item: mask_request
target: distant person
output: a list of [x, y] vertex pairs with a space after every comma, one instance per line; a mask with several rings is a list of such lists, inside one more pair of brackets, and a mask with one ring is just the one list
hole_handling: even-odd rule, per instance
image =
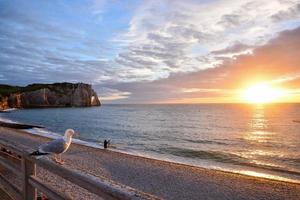
[[110, 140], [104, 140], [104, 149], [106, 149], [110, 147]]
[[108, 147], [109, 141], [105, 140], [104, 141], [104, 149], [107, 149]]

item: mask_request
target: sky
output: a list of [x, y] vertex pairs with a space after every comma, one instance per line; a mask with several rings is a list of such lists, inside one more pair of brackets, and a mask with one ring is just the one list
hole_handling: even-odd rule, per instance
[[109, 0], [47, 0], [43, 1], [37, 0], [20, 1], [12, 0], [0, 0], [0, 84], [25, 85], [33, 83], [82, 82], [92, 84], [102, 101], [106, 103], [226, 103], [241, 101], [240, 94], [248, 87], [254, 84], [264, 82], [275, 88], [285, 89], [286, 96], [277, 101], [300, 102], [300, 0], [144, 0]]

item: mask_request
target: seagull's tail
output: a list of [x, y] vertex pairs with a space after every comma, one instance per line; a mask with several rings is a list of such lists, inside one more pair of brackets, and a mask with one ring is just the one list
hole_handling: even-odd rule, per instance
[[45, 153], [39, 152], [38, 150], [36, 151], [35, 151], [29, 154], [32, 156], [46, 155], [49, 153]]

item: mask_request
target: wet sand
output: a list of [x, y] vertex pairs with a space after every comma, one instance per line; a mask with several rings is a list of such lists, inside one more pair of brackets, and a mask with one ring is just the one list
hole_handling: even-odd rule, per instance
[[[272, 200], [281, 199], [300, 199], [300, 184], [296, 184], [253, 177], [190, 166], [152, 159], [129, 155], [108, 150], [97, 149], [76, 144], [72, 144], [68, 152], [63, 155], [65, 162], [65, 166], [74, 169], [93, 175], [100, 177], [104, 177], [154, 195], [164, 199], [218, 199], [222, 200], [226, 199], [230, 200], [239, 199], [268, 199]], [[49, 140], [49, 139], [40, 136], [32, 135], [23, 131], [8, 128], [0, 127], [0, 139], [9, 140], [29, 147], [30, 149], [35, 148], [40, 144]], [[48, 172], [40, 169], [38, 175], [64, 192], [76, 199], [97, 199], [97, 197], [66, 183], [59, 178], [55, 177]]]

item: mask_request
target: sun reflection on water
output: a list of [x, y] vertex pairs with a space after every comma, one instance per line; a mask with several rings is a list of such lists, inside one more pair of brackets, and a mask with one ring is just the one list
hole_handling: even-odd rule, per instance
[[[284, 152], [279, 152], [269, 146], [270, 142], [274, 136], [275, 133], [270, 131], [268, 125], [268, 119], [266, 119], [266, 110], [263, 105], [257, 105], [253, 110], [252, 116], [249, 122], [249, 130], [243, 137], [247, 144], [251, 144], [248, 147], [240, 152], [239, 153], [241, 157], [248, 159], [251, 164], [258, 165], [264, 168], [273, 167], [279, 168], [284, 167], [277, 163], [268, 162], [268, 158], [276, 156], [276, 157], [280, 157], [284, 155]], [[240, 173], [253, 176], [268, 178], [275, 178], [270, 175], [257, 171], [242, 170], [238, 172]]]
[[267, 127], [267, 121], [265, 117], [265, 110], [264, 105], [257, 105], [254, 110], [253, 113], [254, 111], [251, 122], [250, 124], [252, 129], [256, 131], [256, 130], [260, 130], [268, 128]]
[[256, 106], [253, 110], [253, 112], [251, 120], [249, 123], [249, 127], [250, 131], [244, 136], [244, 139], [252, 142], [259, 143], [266, 143], [270, 140], [271, 140], [274, 133], [269, 131], [267, 131], [268, 127], [268, 121], [266, 118], [266, 110], [264, 106], [265, 105], [256, 105]]
[[280, 176], [269, 174], [259, 172], [255, 171], [247, 170], [237, 170], [233, 172], [236, 173], [243, 174], [245, 175], [257, 177], [269, 179], [282, 181], [289, 182], [298, 183], [299, 185], [300, 181], [295, 180], [293, 179], [285, 178]]
[[249, 123], [249, 127], [251, 131], [247, 134], [245, 135], [244, 139], [260, 143], [268, 142], [268, 141], [273, 133], [265, 131], [268, 127], [267, 124], [267, 120], [265, 117], [265, 110], [263, 105], [257, 105], [254, 110], [253, 113], [253, 115], [250, 122]]

